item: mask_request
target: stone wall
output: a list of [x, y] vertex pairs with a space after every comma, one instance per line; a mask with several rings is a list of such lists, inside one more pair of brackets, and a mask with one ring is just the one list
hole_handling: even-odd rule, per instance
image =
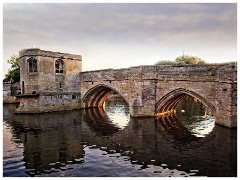
[[4, 82], [3, 85], [3, 101], [4, 105], [6, 102], [6, 104], [8, 103], [12, 104], [10, 103], [19, 103], [20, 101], [20, 99], [15, 97], [15, 95], [17, 95], [19, 91], [20, 93], [20, 87], [19, 82], [14, 83], [10, 83]]
[[[115, 91], [124, 98], [129, 105], [131, 116], [138, 117], [154, 116], [160, 108], [156, 106], [161, 103], [163, 97], [169, 101], [181, 95], [187, 95], [192, 96], [198, 99], [211, 109], [216, 119], [216, 123], [231, 127], [236, 127], [237, 125], [236, 111], [237, 107], [237, 64], [233, 61], [232, 63], [197, 65], [161, 66], [143, 66], [133, 67], [126, 69], [107, 69], [103, 70], [82, 72], [80, 75], [81, 87], [81, 97], [83, 101], [90, 90], [98, 92], [99, 93], [91, 94], [96, 97], [88, 98], [90, 100], [101, 98], [96, 95], [101, 93], [101, 88], [103, 92], [105, 86]], [[94, 108], [100, 100], [96, 100], [95, 103], [89, 103], [88, 106], [92, 104]], [[85, 101], [83, 107], [87, 107]], [[171, 97], [167, 96], [171, 93]]]
[[[28, 113], [32, 112], [33, 113], [55, 111], [66, 110], [80, 108], [80, 91], [79, 93], [80, 83], [79, 74], [82, 68], [82, 57], [79, 55], [75, 55], [57, 52], [46, 51], [38, 49], [26, 49], [19, 52], [20, 61], [20, 74], [21, 80], [20, 80], [22, 92], [19, 96], [21, 98], [21, 102], [19, 107], [17, 110], [18, 113]], [[29, 58], [35, 58], [37, 61], [37, 72], [29, 72], [29, 64], [28, 62]], [[61, 73], [57, 72], [55, 64], [59, 59], [63, 64], [63, 72]]]

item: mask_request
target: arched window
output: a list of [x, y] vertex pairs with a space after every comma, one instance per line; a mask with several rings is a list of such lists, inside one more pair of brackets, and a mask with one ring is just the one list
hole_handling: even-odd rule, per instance
[[34, 58], [32, 57], [28, 59], [28, 67], [29, 73], [37, 72], [37, 60]]
[[63, 72], [63, 60], [59, 60], [61, 59], [57, 60], [56, 59], [55, 66], [55, 73], [57, 73], [62, 74]]

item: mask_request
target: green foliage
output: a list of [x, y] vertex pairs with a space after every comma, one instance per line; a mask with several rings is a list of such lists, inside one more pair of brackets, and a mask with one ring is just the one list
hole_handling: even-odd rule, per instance
[[5, 78], [4, 81], [7, 81], [16, 82], [20, 81], [20, 73], [19, 58], [17, 55], [12, 55], [10, 59], [7, 61], [10, 65], [11, 63], [11, 68], [9, 69], [7, 74], [5, 74]]
[[161, 60], [157, 62], [156, 61], [155, 65], [174, 65], [177, 63], [175, 61], [167, 60]]
[[206, 63], [205, 60], [203, 60], [200, 58], [196, 56], [188, 55], [183, 55], [178, 57], [175, 59], [175, 60], [177, 64], [204, 64]]
[[161, 60], [155, 63], [155, 65], [178, 65], [193, 64], [206, 64], [205, 60], [203, 60], [200, 58], [196, 56], [188, 55], [183, 55], [178, 57], [174, 60], [176, 61], [166, 60]]

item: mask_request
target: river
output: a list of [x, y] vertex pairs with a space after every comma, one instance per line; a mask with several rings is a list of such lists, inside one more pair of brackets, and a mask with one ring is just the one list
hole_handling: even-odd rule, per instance
[[223, 127], [215, 124], [214, 119], [205, 107], [195, 100], [190, 98], [182, 102], [178, 107], [176, 115], [172, 115], [168, 117], [150, 118], [134, 118], [130, 117], [129, 109], [126, 103], [120, 100], [110, 100], [105, 103], [104, 109], [92, 109], [58, 112], [42, 114], [13, 114], [17, 105], [3, 105], [3, 177], [56, 177], [60, 176], [69, 177], [98, 177], [102, 176], [119, 177], [130, 177], [135, 176], [148, 177], [164, 177], [173, 176], [177, 177], [188, 176], [228, 177], [237, 176], [237, 130]]

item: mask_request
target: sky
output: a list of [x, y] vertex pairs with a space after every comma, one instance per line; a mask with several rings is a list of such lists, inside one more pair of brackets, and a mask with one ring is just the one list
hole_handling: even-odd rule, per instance
[[211, 63], [218, 63], [232, 61], [237, 61], [237, 3], [112, 3], [102, 3], [98, 4], [94, 3], [32, 3], [3, 3], [3, 74], [7, 73], [9, 66], [6, 61], [14, 54], [18, 54], [19, 51], [26, 48], [39, 48], [43, 50], [54, 51], [73, 54], [78, 54], [82, 55], [83, 71], [112, 68], [115, 69], [141, 65], [152, 65], [160, 60], [173, 60], [184, 53], [199, 57]]

